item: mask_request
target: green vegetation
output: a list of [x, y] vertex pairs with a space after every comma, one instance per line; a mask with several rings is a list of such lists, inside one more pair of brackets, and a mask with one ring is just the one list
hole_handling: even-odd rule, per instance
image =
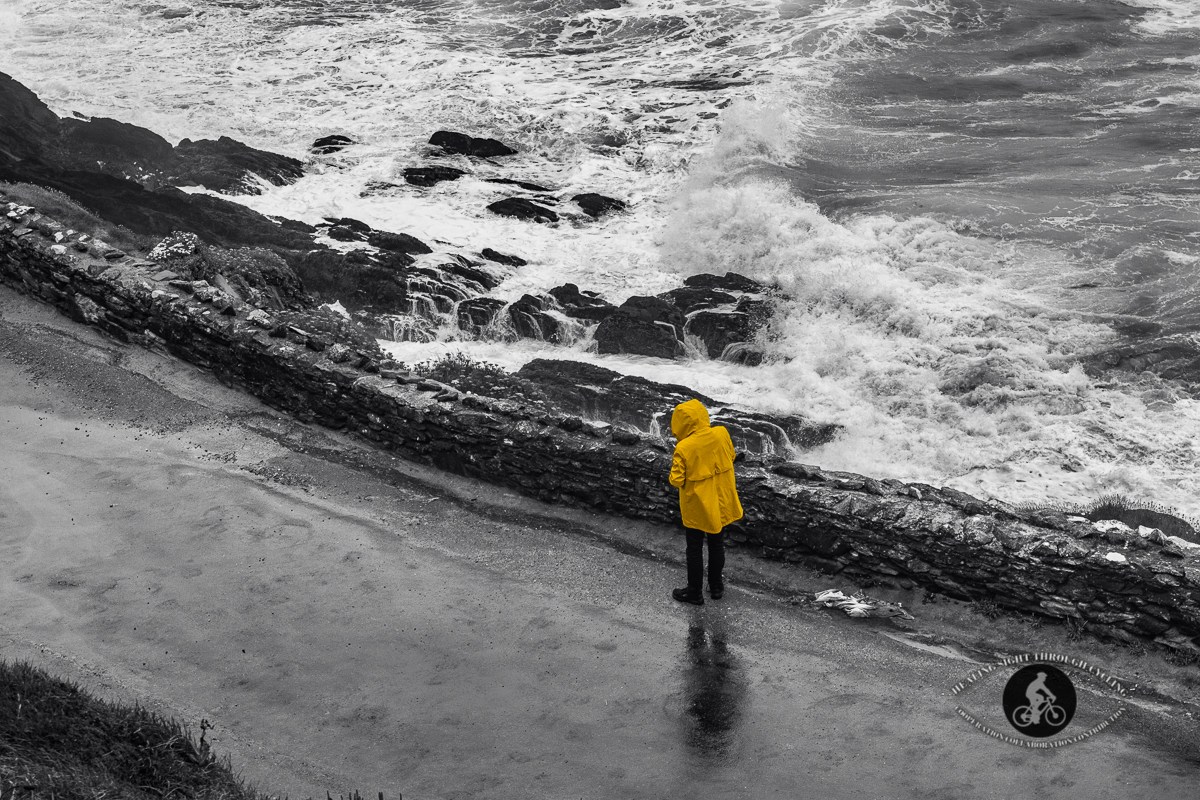
[[326, 340], [326, 344], [336, 342], [341, 343], [378, 358], [384, 357], [377, 342], [359, 322], [347, 318], [323, 306], [301, 311], [282, 311], [272, 312], [277, 322], [281, 324], [294, 326]]
[[1140, 526], [1161, 529], [1167, 536], [1176, 536], [1190, 541], [1199, 542], [1195, 526], [1175, 510], [1150, 501], [1136, 500], [1117, 494], [1104, 496], [1090, 504], [1078, 507], [1076, 513], [1094, 522], [1101, 520], [1119, 520], [1135, 530]]
[[1135, 530], [1140, 526], [1161, 529], [1166, 536], [1175, 536], [1200, 544], [1200, 535], [1197, 531], [1198, 523], [1184, 516], [1177, 510], [1152, 501], [1132, 498], [1119, 494], [1110, 494], [1086, 504], [1060, 503], [1023, 503], [1018, 508], [1025, 511], [1050, 510], [1072, 515], [1085, 517], [1094, 522], [1102, 520], [1117, 520]]
[[430, 378], [455, 387], [459, 390], [493, 398], [521, 400], [534, 403], [546, 400], [546, 395], [535, 383], [512, 374], [495, 364], [476, 360], [460, 351], [431, 361], [422, 362], [412, 366], [412, 371], [419, 375]]
[[[274, 796], [258, 792], [233, 773], [229, 758], [217, 759], [204, 739], [209, 723], [202, 719], [200, 739], [196, 740], [182, 724], [136, 706], [131, 708], [93, 698], [73, 683], [53, 678], [27, 663], [0, 661], [0, 799], [9, 800], [44, 798], [63, 800], [118, 798], [125, 800], [157, 800], [174, 797], [196, 800], [273, 800]], [[355, 790], [345, 800], [365, 800]]]
[[228, 759], [219, 760], [212, 754], [204, 737], [205, 721], [198, 741], [179, 723], [139, 707], [127, 708], [92, 698], [74, 684], [55, 679], [25, 663], [0, 662], [0, 796], [16, 798], [32, 797], [77, 798], [119, 797], [134, 800], [179, 796], [211, 800], [265, 800], [266, 796], [250, 788], [232, 773]]
[[90, 235], [127, 252], [147, 252], [156, 243], [153, 237], [137, 234], [122, 226], [106, 221], [92, 211], [79, 204], [62, 192], [25, 183], [0, 183], [0, 191], [4, 192], [9, 201], [35, 207], [37, 211], [70, 228]]

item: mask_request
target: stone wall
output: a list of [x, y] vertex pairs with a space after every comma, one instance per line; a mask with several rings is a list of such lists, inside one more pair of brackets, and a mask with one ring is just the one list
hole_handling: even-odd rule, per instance
[[[305, 421], [351, 431], [406, 458], [506, 486], [543, 500], [664, 522], [679, 520], [674, 491], [666, 482], [671, 456], [666, 442], [570, 416], [553, 416], [509, 400], [475, 396], [420, 377], [387, 369], [376, 356], [277, 322], [268, 311], [243, 304], [207, 283], [178, 281], [153, 262], [139, 260], [69, 230], [31, 209], [0, 203], [0, 280], [122, 340], [169, 351]], [[917, 585], [965, 599], [989, 599], [1009, 609], [1071, 619], [1099, 635], [1200, 651], [1200, 558], [1160, 537], [1105, 531], [1055, 512], [1023, 512], [948, 489], [825, 471], [801, 464], [746, 460], [736, 472], [746, 520], [728, 529], [731, 541], [760, 555], [865, 578]]]

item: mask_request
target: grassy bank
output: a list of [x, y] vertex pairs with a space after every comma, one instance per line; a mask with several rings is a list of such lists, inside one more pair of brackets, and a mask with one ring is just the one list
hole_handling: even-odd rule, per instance
[[54, 678], [24, 663], [0, 662], [0, 798], [89, 798], [118, 797], [136, 800], [177, 796], [207, 800], [265, 800], [267, 796], [246, 785], [232, 770], [227, 758], [223, 761], [212, 754], [202, 734], [198, 740], [179, 722], [138, 707], [125, 707], [93, 698], [77, 686]]

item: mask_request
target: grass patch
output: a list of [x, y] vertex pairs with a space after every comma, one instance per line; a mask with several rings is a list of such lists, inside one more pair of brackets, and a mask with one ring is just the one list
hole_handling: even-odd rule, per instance
[[429, 361], [414, 364], [410, 369], [417, 374], [448, 384], [460, 390], [488, 397], [537, 403], [544, 402], [548, 396], [533, 382], [512, 374], [495, 364], [476, 360], [460, 351]]
[[138, 252], [144, 255], [158, 241], [153, 237], [137, 234], [125, 227], [107, 221], [61, 192], [27, 183], [0, 183], [0, 191], [7, 195], [8, 201], [34, 207], [39, 212], [70, 228], [90, 235], [127, 252]]
[[72, 798], [120, 797], [135, 800], [176, 796], [206, 800], [264, 800], [268, 797], [247, 786], [232, 771], [228, 759], [216, 759], [204, 738], [204, 723], [199, 741], [180, 723], [139, 707], [128, 708], [93, 698], [74, 684], [53, 678], [26, 663], [0, 661], [0, 796]]
[[1118, 494], [1108, 494], [1088, 503], [1081, 504], [1060, 502], [1050, 503], [1029, 503], [1018, 505], [1019, 509], [1026, 511], [1051, 510], [1071, 515], [1084, 517], [1093, 522], [1104, 520], [1117, 520], [1135, 530], [1140, 526], [1161, 529], [1166, 536], [1177, 536], [1191, 542], [1200, 543], [1200, 536], [1197, 532], [1200, 522], [1186, 517], [1176, 509], [1151, 501]]
[[[201, 735], [197, 740], [185, 726], [140, 707], [127, 707], [94, 698], [75, 684], [55, 678], [26, 663], [0, 660], [0, 799], [9, 800], [40, 798], [71, 800], [118, 798], [125, 800], [162, 800], [169, 797], [190, 800], [277, 800], [277, 796], [265, 794], [250, 786], [233, 772], [228, 756], [218, 760], [204, 739], [209, 723], [201, 720]], [[345, 800], [368, 800], [354, 790]]]
[[1135, 530], [1141, 526], [1161, 529], [1166, 536], [1177, 536], [1186, 540], [1200, 543], [1194, 522], [1185, 518], [1176, 510], [1151, 501], [1137, 500], [1117, 494], [1103, 496], [1089, 505], [1080, 507], [1078, 513], [1094, 522], [1100, 520], [1119, 520]]

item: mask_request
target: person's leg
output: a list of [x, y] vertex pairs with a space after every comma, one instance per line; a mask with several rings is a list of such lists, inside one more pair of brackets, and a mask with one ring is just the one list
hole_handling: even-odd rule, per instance
[[710, 592], [715, 599], [719, 599], [723, 592], [723, 569], [725, 561], [724, 548], [724, 532], [714, 534], [705, 534], [708, 548], [708, 580]]
[[687, 566], [688, 590], [698, 595], [702, 592], [704, 581], [704, 567], [703, 552], [707, 535], [702, 531], [686, 529], [687, 545], [686, 550]]
[[677, 600], [699, 605], [704, 603], [702, 591], [704, 578], [703, 559], [704, 538], [707, 534], [701, 531], [686, 528], [686, 552], [688, 583], [688, 587], [673, 590], [672, 595]]

